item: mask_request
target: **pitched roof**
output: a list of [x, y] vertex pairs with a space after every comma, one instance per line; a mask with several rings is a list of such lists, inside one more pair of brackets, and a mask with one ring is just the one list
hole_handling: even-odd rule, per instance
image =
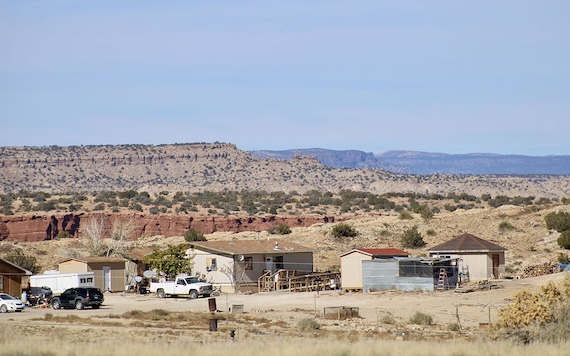
[[58, 264], [64, 262], [73, 260], [86, 263], [107, 263], [120, 262], [124, 262], [127, 260], [126, 259], [118, 257], [108, 257], [88, 256], [84, 256], [86, 257], [68, 258], [59, 261]]
[[405, 251], [394, 248], [356, 248], [340, 255], [342, 257], [356, 251], [358, 251], [370, 256], [398, 256], [405, 257], [409, 256], [409, 253]]
[[289, 242], [283, 241], [255, 240], [238, 240], [234, 241], [200, 241], [192, 242], [190, 245], [199, 249], [221, 254], [235, 255], [242, 254], [269, 254], [282, 253], [286, 254], [304, 252], [314, 252], [314, 250], [304, 246]]
[[428, 252], [478, 252], [501, 251], [506, 251], [507, 249], [498, 245], [475, 236], [471, 234], [465, 233], [454, 238], [448, 241], [434, 247], [428, 250]]
[[27, 275], [31, 275], [33, 274], [29, 271], [5, 259], [0, 257], [0, 262], [4, 264], [14, 271], [15, 272], [6, 272], [0, 273], [5, 275], [10, 274]]

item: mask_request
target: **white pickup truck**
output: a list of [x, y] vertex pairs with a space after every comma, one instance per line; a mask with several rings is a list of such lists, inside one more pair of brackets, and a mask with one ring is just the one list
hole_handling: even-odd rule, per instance
[[156, 293], [159, 298], [163, 298], [166, 296], [188, 295], [191, 299], [195, 299], [199, 296], [209, 297], [211, 295], [213, 288], [212, 284], [201, 282], [195, 277], [189, 276], [178, 276], [174, 281], [160, 282], [162, 283], [151, 282], [150, 287], [150, 292]]

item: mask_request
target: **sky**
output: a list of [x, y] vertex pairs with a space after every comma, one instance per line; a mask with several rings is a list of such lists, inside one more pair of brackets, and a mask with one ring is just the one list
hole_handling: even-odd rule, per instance
[[449, 153], [490, 153], [544, 156], [570, 154], [570, 0], [436, 1], [353, 1], [317, 0], [305, 1], [81, 0], [0, 0], [0, 146], [92, 145], [105, 144], [161, 144], [207, 142], [233, 143], [241, 150], [275, 150], [313, 148], [341, 150], [353, 149], [376, 153], [392, 150], [408, 150]]

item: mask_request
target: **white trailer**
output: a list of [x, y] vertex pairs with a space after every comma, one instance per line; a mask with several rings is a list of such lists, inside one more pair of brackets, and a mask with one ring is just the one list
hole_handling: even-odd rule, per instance
[[30, 276], [30, 287], [49, 287], [55, 295], [61, 294], [64, 291], [69, 288], [82, 287], [95, 287], [94, 272], [74, 273], [54, 273], [47, 272], [47, 273]]

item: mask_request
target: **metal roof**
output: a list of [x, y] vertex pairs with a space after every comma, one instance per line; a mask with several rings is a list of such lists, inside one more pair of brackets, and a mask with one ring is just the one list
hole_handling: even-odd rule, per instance
[[340, 255], [342, 257], [357, 251], [365, 254], [371, 256], [400, 256], [405, 257], [409, 256], [409, 253], [405, 251], [394, 248], [356, 248], [351, 250]]
[[235, 255], [242, 254], [273, 254], [277, 253], [286, 254], [305, 252], [314, 252], [314, 250], [304, 246], [285, 241], [253, 240], [236, 240], [234, 241], [201, 241], [191, 242], [190, 245], [201, 250], [205, 250], [216, 253], [221, 254]]

